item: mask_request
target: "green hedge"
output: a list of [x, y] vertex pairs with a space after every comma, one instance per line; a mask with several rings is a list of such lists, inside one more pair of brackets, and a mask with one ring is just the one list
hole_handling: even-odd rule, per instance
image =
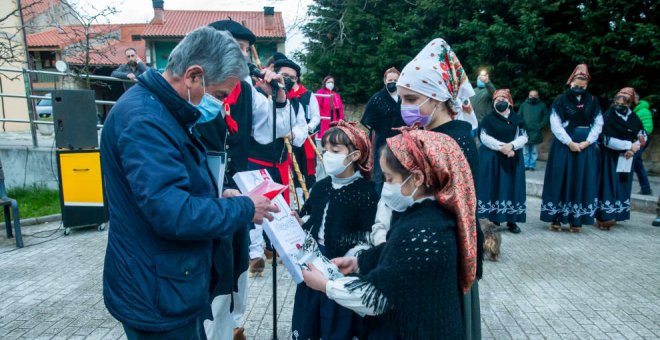
[[[46, 188], [42, 186], [33, 186], [29, 187], [16, 188], [8, 190], [8, 197], [18, 200], [21, 218], [39, 217], [49, 215], [61, 213], [59, 198], [59, 191]], [[4, 214], [2, 219], [4, 222]]]

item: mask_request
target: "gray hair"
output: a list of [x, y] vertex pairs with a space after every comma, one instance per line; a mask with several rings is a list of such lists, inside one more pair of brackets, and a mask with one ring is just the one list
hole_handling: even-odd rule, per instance
[[246, 62], [237, 42], [229, 33], [208, 27], [201, 27], [187, 34], [184, 38], [172, 51], [169, 57], [166, 70], [171, 72], [175, 76], [182, 76], [185, 72], [187, 68], [193, 65], [200, 65], [204, 70], [204, 77], [206, 84], [217, 84], [226, 80], [231, 77], [235, 77], [240, 80], [245, 78], [248, 74]]

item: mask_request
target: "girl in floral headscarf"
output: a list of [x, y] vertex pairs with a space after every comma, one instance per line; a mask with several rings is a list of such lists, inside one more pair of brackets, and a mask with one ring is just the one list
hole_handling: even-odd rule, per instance
[[[325, 171], [329, 176], [315, 183], [300, 214], [308, 220], [301, 225], [318, 242], [320, 251], [329, 258], [353, 255], [357, 249], [365, 248], [371, 227], [375, 217], [377, 198], [373, 182], [369, 181], [373, 160], [371, 144], [365, 131], [357, 127], [355, 123], [340, 121], [331, 123], [331, 128], [327, 130], [322, 139], [324, 151], [323, 164]], [[292, 323], [292, 334], [298, 339], [352, 339], [357, 333], [361, 319], [350, 310], [339, 305], [321, 293], [301, 282], [296, 289]]]
[[646, 140], [646, 134], [640, 118], [630, 110], [636, 103], [635, 90], [629, 86], [620, 90], [615, 97], [611, 107], [604, 114], [604, 124], [600, 142], [604, 146], [601, 150], [601, 182], [599, 188], [599, 200], [598, 209], [596, 213], [597, 223], [601, 230], [609, 230], [616, 222], [630, 219], [630, 201], [632, 190], [632, 157], [641, 149], [640, 140]]
[[387, 145], [383, 147], [379, 161], [386, 179], [384, 190], [390, 190], [396, 194], [386, 199], [395, 211], [387, 242], [363, 252], [357, 257], [345, 257], [332, 260], [344, 274], [357, 273], [357, 275], [328, 281], [320, 271], [312, 267], [310, 271], [302, 271], [306, 284], [311, 288], [325, 292], [329, 298], [361, 315], [375, 316], [368, 320], [368, 339], [461, 339], [465, 337], [461, 313], [461, 296], [469, 291], [475, 279], [476, 265], [475, 194], [469, 166], [459, 147], [453, 139], [443, 134], [419, 130], [413, 131], [403, 130], [401, 135], [387, 139]]

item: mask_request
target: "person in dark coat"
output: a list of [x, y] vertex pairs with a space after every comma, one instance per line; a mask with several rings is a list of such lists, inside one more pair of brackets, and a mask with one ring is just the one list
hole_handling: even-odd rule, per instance
[[462, 295], [468, 292], [475, 280], [476, 267], [475, 230], [475, 194], [468, 164], [459, 147], [451, 137], [430, 131], [409, 131], [404, 129], [402, 134], [388, 139], [381, 152], [381, 167], [386, 179], [382, 196], [395, 210], [390, 231], [386, 242], [363, 252], [356, 257], [340, 257], [332, 260], [344, 274], [355, 274], [329, 281], [317, 268], [302, 271], [305, 282], [309, 287], [323, 292], [337, 303], [367, 317], [367, 339], [464, 339], [466, 335], [461, 317]]
[[646, 135], [643, 124], [639, 118], [631, 109], [635, 103], [635, 92], [633, 88], [627, 87], [620, 90], [615, 97], [612, 105], [604, 115], [604, 124], [601, 136], [601, 168], [598, 210], [596, 214], [598, 227], [602, 230], [609, 230], [616, 222], [630, 219], [633, 172], [632, 174], [633, 157], [641, 148], [640, 141], [645, 139]]
[[[121, 65], [111, 73], [111, 76], [120, 79], [135, 80], [143, 73], [147, 71], [149, 67], [145, 65], [139, 57], [135, 48], [130, 47], [125, 50], [125, 54], [127, 59], [127, 63]], [[130, 82], [122, 82], [123, 87], [125, 92], [136, 83]]]
[[598, 175], [599, 171], [598, 152], [595, 144], [602, 130], [603, 119], [597, 98], [586, 90], [591, 78], [586, 64], [579, 64], [567, 80], [568, 90], [557, 97], [552, 106], [550, 120], [551, 129], [554, 136], [547, 162], [542, 196], [541, 221], [550, 222], [550, 231], [561, 231], [561, 223], [568, 223], [570, 232], [577, 233], [581, 231], [581, 226], [585, 224], [593, 224], [598, 202]]
[[531, 90], [526, 101], [521, 104], [519, 110], [519, 114], [523, 117], [528, 137], [528, 141], [523, 150], [524, 162], [525, 170], [535, 171], [536, 163], [538, 155], [537, 145], [543, 142], [543, 130], [549, 123], [549, 112], [547, 106], [540, 100], [538, 90]]
[[[199, 132], [201, 141], [209, 152], [225, 156], [226, 164], [223, 187], [227, 189], [238, 189], [233, 180], [233, 175], [239, 172], [247, 171], [248, 152], [252, 139], [255, 135], [263, 144], [272, 139], [272, 130], [268, 124], [264, 124], [266, 117], [271, 117], [273, 112], [273, 101], [258, 92], [259, 88], [255, 87], [249, 77], [244, 77], [224, 100], [221, 112], [215, 119], [205, 123], [196, 124], [195, 129]], [[237, 324], [247, 306], [247, 271], [250, 258], [248, 250], [249, 240], [249, 231], [240, 227], [232, 237], [214, 240], [212, 299], [212, 314], [205, 323], [206, 336], [211, 339], [229, 337], [233, 328], [237, 336], [245, 331]], [[238, 43], [243, 57], [249, 60], [249, 49], [256, 41], [256, 36], [246, 27], [233, 20], [219, 20], [208, 25], [214, 29], [229, 32]], [[270, 70], [264, 72], [265, 77], [281, 78]], [[281, 96], [277, 105], [287, 105], [286, 97]], [[288, 111], [278, 108], [275, 113], [281, 115]], [[231, 323], [226, 315], [231, 312], [233, 319]], [[280, 137], [289, 132], [285, 130], [278, 133]], [[264, 263], [263, 259], [259, 258], [262, 267]], [[229, 276], [233, 280], [226, 280]], [[284, 116], [278, 118], [283, 120]]]
[[[370, 130], [372, 141], [374, 146], [374, 150], [379, 150], [385, 143], [386, 139], [399, 133], [392, 129], [405, 126], [400, 113], [401, 101], [397, 93], [396, 83], [401, 73], [396, 68], [392, 67], [385, 71], [383, 79], [384, 87], [373, 95], [366, 105], [364, 113], [360, 122]], [[375, 154], [373, 174], [373, 180], [375, 184], [377, 194], [380, 195], [383, 183], [382, 173]]]
[[127, 339], [205, 339], [202, 318], [209, 308], [213, 240], [226, 237], [247, 226], [250, 221], [260, 223], [277, 209], [265, 198], [240, 196], [220, 198], [217, 185], [207, 165], [205, 150], [196, 135], [195, 124], [212, 120], [220, 112], [220, 102], [248, 72], [236, 41], [230, 35], [205, 27], [190, 32], [172, 51], [164, 75], [150, 69], [138, 78], [138, 84], [125, 93], [111, 110], [101, 135], [101, 164], [104, 177], [111, 229], [109, 230], [103, 277], [104, 302], [110, 313], [123, 324]]
[[481, 70], [477, 80], [475, 94], [470, 99], [470, 100], [478, 121], [479, 122], [492, 111], [492, 96], [496, 89], [495, 85], [490, 80], [489, 73], [485, 70]]

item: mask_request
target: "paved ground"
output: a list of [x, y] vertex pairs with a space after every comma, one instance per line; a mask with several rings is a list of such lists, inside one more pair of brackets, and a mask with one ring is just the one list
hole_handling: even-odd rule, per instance
[[[518, 235], [504, 234], [501, 260], [496, 263], [486, 262], [485, 277], [480, 283], [484, 338], [505, 339], [511, 338], [634, 339], [658, 339], [660, 335], [660, 229], [649, 226], [654, 216], [634, 212], [633, 220], [614, 228], [610, 233], [586, 225], [582, 234], [552, 233], [537, 219], [540, 200], [529, 198], [529, 223], [523, 225], [523, 233]], [[102, 299], [101, 277], [107, 233], [94, 230], [74, 230], [70, 236], [62, 237], [61, 231], [51, 232], [58, 223], [25, 228], [26, 248], [14, 251], [12, 240], [0, 239], [0, 286], [3, 292], [0, 302], [0, 338], [109, 339], [123, 338], [123, 328], [106, 312]], [[250, 279], [249, 308], [244, 321], [250, 339], [269, 339], [272, 333], [271, 272], [269, 268], [264, 278]], [[288, 275], [280, 269], [278, 277], [279, 339], [287, 339], [295, 289]]]

